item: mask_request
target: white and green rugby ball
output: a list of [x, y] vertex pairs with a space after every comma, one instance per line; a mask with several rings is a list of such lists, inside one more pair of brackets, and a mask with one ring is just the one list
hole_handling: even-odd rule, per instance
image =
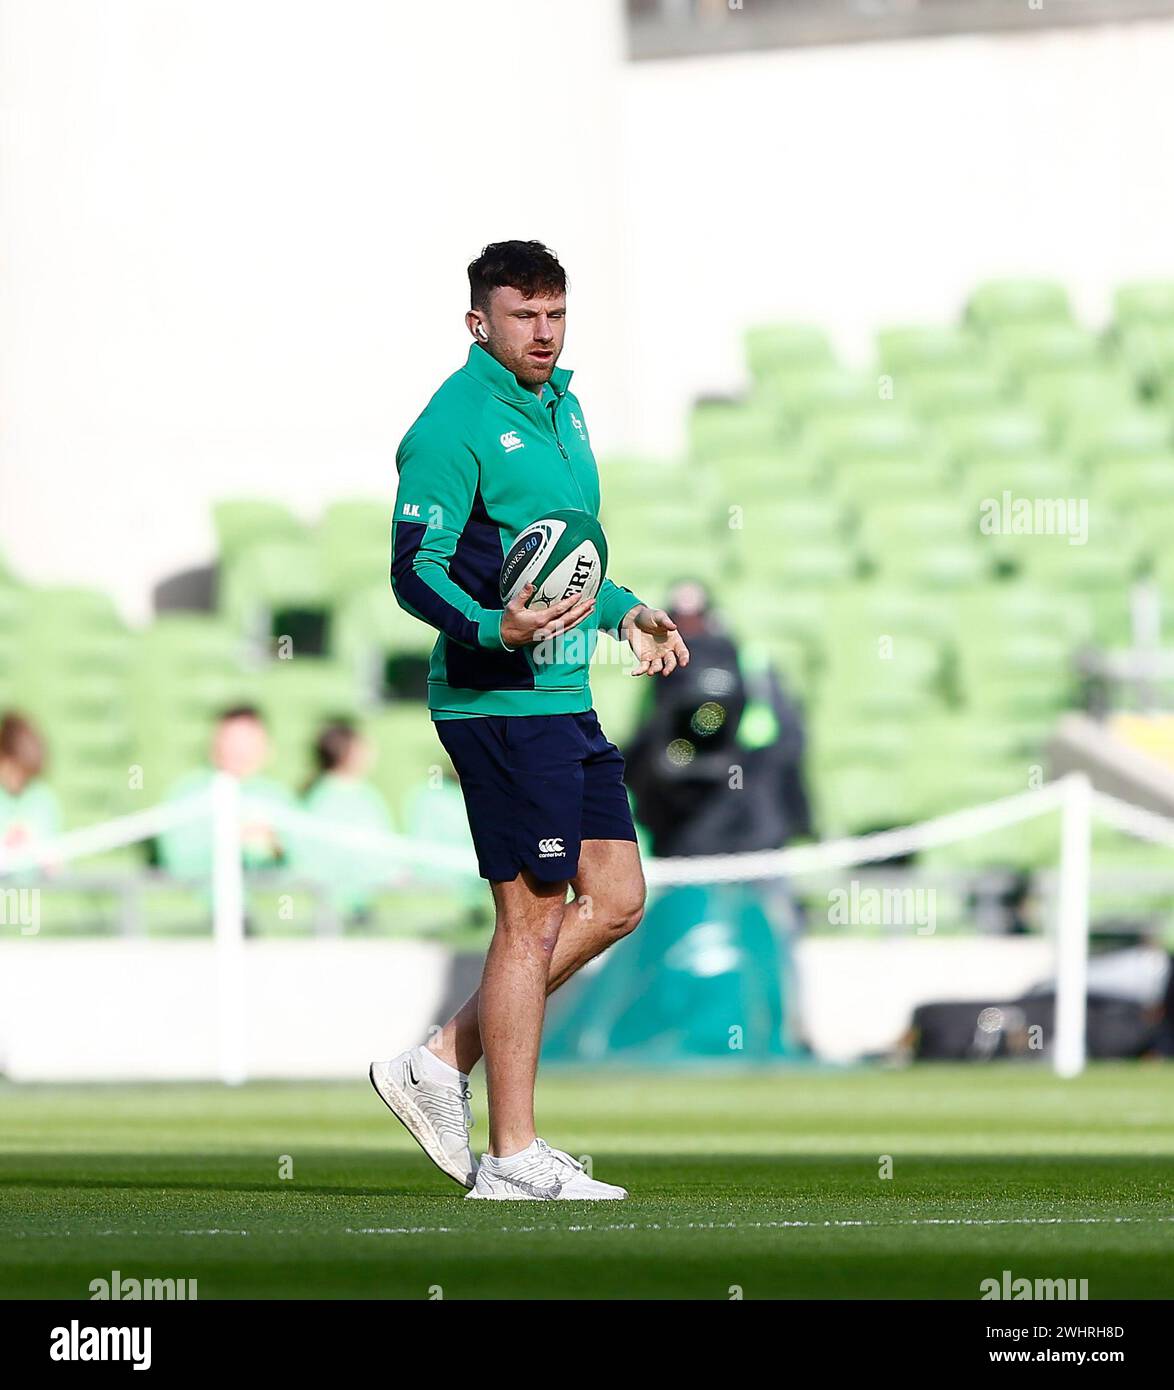
[[606, 572], [608, 554], [605, 536], [597, 520], [585, 511], [561, 510], [549, 513], [524, 529], [508, 546], [500, 574], [500, 592], [503, 605], [508, 605], [527, 584], [533, 584], [536, 590], [526, 606], [531, 609], [543, 609], [571, 596], [593, 598], [597, 595]]

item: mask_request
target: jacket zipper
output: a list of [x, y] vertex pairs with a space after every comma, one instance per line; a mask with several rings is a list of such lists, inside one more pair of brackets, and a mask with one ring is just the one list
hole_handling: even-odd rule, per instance
[[589, 511], [579, 481], [575, 475], [567, 452], [562, 442], [558, 431], [556, 413], [558, 406], [561, 402], [561, 398], [556, 394], [554, 399], [549, 405], [550, 418], [557, 445], [561, 455], [566, 462], [580, 499], [581, 506], [584, 511]]

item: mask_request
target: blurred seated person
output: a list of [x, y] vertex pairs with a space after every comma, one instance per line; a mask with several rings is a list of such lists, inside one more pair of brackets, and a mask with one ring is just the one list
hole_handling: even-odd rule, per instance
[[16, 854], [35, 849], [38, 844], [52, 839], [61, 832], [62, 820], [60, 805], [56, 794], [42, 778], [45, 765], [45, 748], [43, 739], [31, 721], [15, 711], [7, 711], [0, 718], [0, 845], [5, 851]]
[[[293, 805], [292, 793], [282, 784], [260, 774], [270, 755], [269, 737], [260, 713], [254, 706], [240, 705], [225, 711], [216, 722], [211, 744], [211, 766], [184, 775], [168, 790], [166, 801], [179, 801], [208, 790], [217, 771], [235, 777], [249, 803], [241, 815], [242, 857], [246, 869], [272, 868], [283, 862], [284, 852], [275, 817], [266, 812]], [[212, 874], [212, 823], [206, 816], [166, 831], [159, 836], [159, 863], [170, 872], [180, 877], [203, 878]]]
[[691, 581], [675, 585], [666, 607], [692, 653], [689, 665], [674, 672], [672, 680], [651, 683], [652, 710], [625, 753], [627, 777], [638, 817], [651, 834], [653, 853], [659, 857], [733, 853], [782, 847], [795, 836], [810, 834], [810, 815], [802, 777], [804, 734], [799, 708], [786, 694], [767, 657], [751, 648], [740, 651], [713, 611], [705, 586]]
[[[372, 747], [349, 720], [335, 720], [322, 727], [314, 748], [317, 771], [302, 797], [302, 809], [333, 826], [382, 833], [392, 833], [392, 819], [382, 794], [366, 779], [375, 759]], [[334, 841], [318, 838], [300, 828], [291, 844], [290, 865], [301, 875], [324, 886], [331, 907], [343, 917], [362, 918], [369, 914], [373, 891], [390, 877], [387, 856], [375, 849], [347, 846]]]

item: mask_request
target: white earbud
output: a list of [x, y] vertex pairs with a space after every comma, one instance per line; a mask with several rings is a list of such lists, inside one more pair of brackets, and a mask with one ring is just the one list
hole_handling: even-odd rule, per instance
[[478, 323], [476, 329], [477, 336], [483, 341], [487, 341], [487, 334], [482, 324]]

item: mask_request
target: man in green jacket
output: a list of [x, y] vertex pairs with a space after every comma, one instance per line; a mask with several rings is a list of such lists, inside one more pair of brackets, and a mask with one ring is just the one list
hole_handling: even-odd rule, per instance
[[[527, 609], [531, 585], [503, 609], [498, 577], [512, 537], [551, 511], [574, 509], [598, 515], [599, 478], [580, 404], [569, 388], [572, 373], [557, 366], [565, 335], [566, 276], [556, 258], [539, 242], [492, 243], [469, 267], [471, 306], [465, 322], [474, 339], [464, 366], [445, 381], [403, 439], [397, 457], [399, 482], [393, 517], [391, 583], [399, 604], [440, 631], [429, 663], [428, 702], [435, 728], [458, 773], [482, 876], [489, 880], [496, 908], [496, 926], [479, 989], [430, 1042], [370, 1068], [374, 1088], [438, 1166], [477, 1198], [537, 1200], [623, 1199], [625, 1189], [592, 1179], [573, 1158], [535, 1135], [534, 1090], [546, 995], [640, 922], [646, 895], [618, 749], [605, 738], [592, 708], [588, 664], [600, 629], [628, 641], [636, 656], [635, 675], [669, 675], [689, 654], [668, 615], [606, 578], [594, 600], [571, 597], [543, 610]], [[469, 1144], [468, 1073], [485, 1056], [489, 1107], [489, 1148], [477, 1166]]]

